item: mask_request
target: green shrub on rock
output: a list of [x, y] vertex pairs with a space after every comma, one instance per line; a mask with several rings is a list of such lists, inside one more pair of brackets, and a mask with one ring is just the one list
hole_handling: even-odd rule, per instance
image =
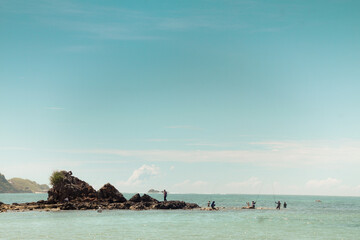
[[56, 186], [57, 185], [61, 182], [62, 182], [64, 178], [64, 174], [60, 171], [54, 171], [50, 177], [50, 183], [52, 186]]

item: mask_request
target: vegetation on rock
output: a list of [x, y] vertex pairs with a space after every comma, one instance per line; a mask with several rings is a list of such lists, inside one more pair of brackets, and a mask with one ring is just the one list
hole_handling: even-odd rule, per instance
[[52, 186], [56, 186], [63, 181], [64, 177], [64, 172], [62, 171], [54, 171], [50, 177], [50, 183]]

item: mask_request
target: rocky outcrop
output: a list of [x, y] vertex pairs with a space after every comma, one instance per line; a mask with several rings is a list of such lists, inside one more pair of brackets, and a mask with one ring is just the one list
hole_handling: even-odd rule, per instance
[[87, 198], [97, 198], [97, 193], [95, 189], [87, 183], [83, 181], [76, 177], [72, 176], [72, 172], [62, 171], [63, 177], [62, 181], [58, 183], [54, 186], [48, 192], [48, 203], [58, 203], [68, 201], [79, 201], [83, 200]]
[[43, 200], [36, 202], [18, 204], [16, 203], [10, 205], [0, 203], [0, 212], [13, 211], [31, 211], [35, 210], [46, 211], [75, 210], [95, 210], [100, 208], [106, 210], [120, 209], [137, 210], [162, 209], [191, 209], [200, 208], [197, 204], [180, 201], [169, 201], [161, 202], [146, 194], [141, 196], [139, 193], [136, 194], [128, 200], [112, 185], [109, 183], [105, 184], [102, 188], [97, 191], [87, 183], [73, 176], [71, 172], [62, 171], [60, 180], [48, 191], [48, 201]]
[[127, 201], [123, 195], [112, 185], [110, 183], [106, 183], [98, 192], [98, 197], [99, 199], [104, 200], [108, 202], [118, 202], [120, 203], [125, 202]]

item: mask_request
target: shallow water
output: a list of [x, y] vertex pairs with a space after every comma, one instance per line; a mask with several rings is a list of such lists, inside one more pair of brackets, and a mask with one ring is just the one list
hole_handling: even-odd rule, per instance
[[[0, 214], [0, 239], [152, 239], [358, 239], [360, 234], [360, 198], [354, 197], [294, 196], [278, 196], [262, 195], [258, 196], [252, 195], [208, 195], [186, 194], [170, 194], [167, 200], [183, 200], [189, 202], [195, 202], [204, 207], [209, 200], [216, 201], [217, 206], [224, 207], [220, 211], [180, 210], [162, 210], [140, 211], [119, 210], [105, 211], [98, 213], [94, 211], [29, 212], [9, 212]], [[35, 201], [46, 198], [46, 194], [0, 194], [0, 201], [6, 203]], [[261, 210], [241, 210], [240, 207], [245, 205], [247, 201], [257, 200], [257, 207], [272, 208]], [[287, 201], [288, 209], [275, 210], [275, 200]], [[162, 196], [158, 194], [151, 195], [160, 200]], [[133, 194], [125, 194], [126, 199]], [[323, 202], [315, 202], [318, 198]]]

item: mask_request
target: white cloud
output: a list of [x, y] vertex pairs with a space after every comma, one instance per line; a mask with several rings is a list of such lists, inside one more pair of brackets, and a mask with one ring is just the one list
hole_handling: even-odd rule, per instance
[[209, 193], [209, 186], [208, 182], [202, 181], [201, 180], [195, 181], [185, 180], [185, 181], [175, 184], [172, 186], [172, 190], [173, 192], [182, 193]]
[[228, 193], [239, 193], [254, 194], [258, 194], [261, 190], [262, 184], [263, 182], [256, 177], [252, 177], [248, 179], [243, 181], [237, 182], [232, 182], [228, 183], [223, 187], [225, 188], [224, 190]]
[[132, 175], [129, 177], [127, 181], [122, 181], [118, 182], [118, 185], [123, 185], [127, 186], [132, 185], [137, 185], [141, 184], [146, 180], [150, 179], [152, 177], [156, 176], [160, 174], [160, 169], [154, 165], [148, 166], [150, 165], [144, 165], [139, 168], [133, 171]]
[[315, 188], [329, 188], [333, 187], [338, 186], [340, 185], [342, 181], [334, 178], [326, 178], [328, 179], [318, 180], [310, 180], [306, 183], [306, 187]]

